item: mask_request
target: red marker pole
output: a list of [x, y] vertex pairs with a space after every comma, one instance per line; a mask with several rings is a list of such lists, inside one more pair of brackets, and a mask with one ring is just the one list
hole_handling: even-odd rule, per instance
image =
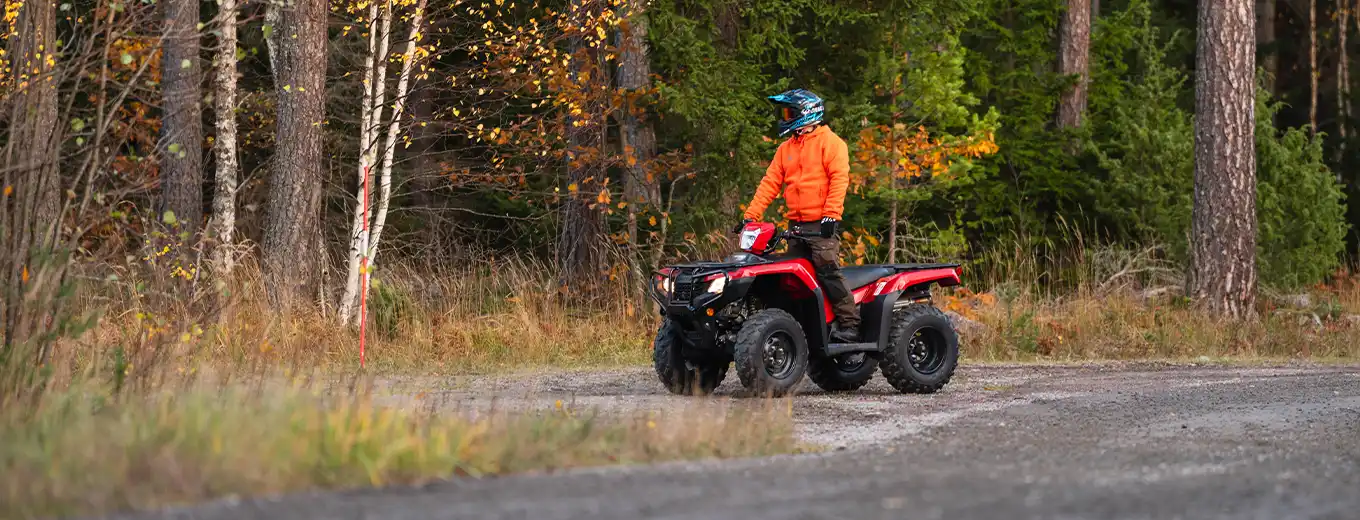
[[366, 299], [368, 279], [368, 271], [367, 266], [369, 250], [368, 217], [370, 168], [366, 167], [364, 172], [365, 176], [363, 180], [363, 221], [361, 247], [361, 277], [360, 282], [361, 300], [359, 314], [360, 323], [359, 338], [360, 362], [361, 370], [365, 365], [366, 309]]

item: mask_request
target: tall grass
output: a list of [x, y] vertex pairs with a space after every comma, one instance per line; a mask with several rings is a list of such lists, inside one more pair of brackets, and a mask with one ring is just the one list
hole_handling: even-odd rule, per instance
[[35, 409], [7, 408], [0, 412], [0, 468], [0, 517], [10, 518], [107, 512], [193, 502], [225, 496], [284, 492], [308, 488], [338, 488], [416, 483], [458, 475], [481, 476], [545, 469], [709, 457], [756, 456], [794, 451], [791, 422], [781, 406], [730, 408], [713, 404], [685, 409], [684, 413], [599, 417], [588, 410], [561, 409], [540, 413], [493, 413], [466, 420], [458, 414], [377, 407], [361, 392], [339, 392], [307, 385], [181, 385], [164, 391], [119, 398], [89, 386], [48, 394]]
[[944, 291], [937, 304], [983, 324], [969, 329], [962, 344], [967, 359], [1003, 361], [1024, 360], [1164, 359], [1209, 358], [1270, 359], [1310, 358], [1354, 361], [1360, 358], [1360, 278], [1345, 270], [1314, 286], [1288, 289], [1261, 287], [1254, 320], [1232, 321], [1200, 311], [1182, 295], [1184, 267], [1167, 260], [1158, 246], [1132, 247], [1090, 243], [1076, 231], [1040, 242], [1017, 236], [1011, 243], [982, 251], [965, 269], [965, 289]]

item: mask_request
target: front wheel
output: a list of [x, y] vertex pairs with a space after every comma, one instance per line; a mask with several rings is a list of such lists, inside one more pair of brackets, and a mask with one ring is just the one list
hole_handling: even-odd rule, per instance
[[808, 347], [802, 328], [794, 318], [785, 311], [777, 309], [766, 309], [756, 313], [746, 320], [739, 332], [735, 347], [735, 363], [740, 380], [746, 388], [761, 396], [783, 396], [794, 391], [805, 375], [808, 367]]
[[927, 394], [937, 392], [949, 382], [956, 368], [959, 356], [958, 337], [946, 315], [937, 308], [929, 305], [913, 304], [896, 314], [889, 341], [880, 364], [885, 379], [899, 392]]
[[682, 395], [704, 395], [711, 394], [725, 378], [728, 368], [728, 362], [695, 362], [684, 359], [681, 350], [681, 329], [678, 323], [667, 317], [659, 330], [654, 341], [654, 367], [659, 379], [671, 393]]

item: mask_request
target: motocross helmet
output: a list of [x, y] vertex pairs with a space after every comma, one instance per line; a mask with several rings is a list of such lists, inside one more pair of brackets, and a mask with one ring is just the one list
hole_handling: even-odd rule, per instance
[[777, 132], [780, 137], [786, 136], [797, 129], [821, 123], [823, 119], [825, 109], [823, 99], [814, 93], [803, 89], [796, 89], [766, 97], [777, 107]]

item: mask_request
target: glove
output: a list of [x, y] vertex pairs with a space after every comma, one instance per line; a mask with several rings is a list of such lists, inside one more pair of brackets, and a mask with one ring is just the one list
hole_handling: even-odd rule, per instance
[[745, 226], [754, 221], [751, 219], [743, 219], [740, 223], [735, 226], [732, 231], [734, 233], [740, 233]]
[[831, 238], [836, 236], [839, 221], [830, 217], [823, 217], [820, 222], [821, 226], [821, 236], [824, 238]]

